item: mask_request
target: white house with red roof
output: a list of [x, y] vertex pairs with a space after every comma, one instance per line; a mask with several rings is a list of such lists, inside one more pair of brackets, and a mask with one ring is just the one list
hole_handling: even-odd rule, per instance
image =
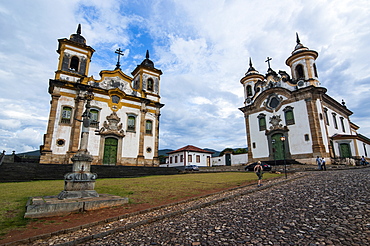
[[186, 166], [191, 165], [196, 165], [202, 167], [211, 166], [211, 160], [213, 152], [205, 150], [202, 149], [191, 145], [187, 145], [187, 146], [181, 148], [167, 153], [169, 155], [168, 157], [168, 161], [167, 166], [170, 167]]

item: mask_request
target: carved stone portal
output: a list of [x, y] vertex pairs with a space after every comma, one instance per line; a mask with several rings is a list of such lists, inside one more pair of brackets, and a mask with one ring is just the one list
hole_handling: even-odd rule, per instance
[[121, 122], [119, 125], [120, 119], [117, 115], [116, 112], [111, 112], [113, 113], [108, 116], [105, 118], [109, 121], [104, 121], [103, 126], [99, 131], [99, 134], [102, 135], [114, 135], [122, 137], [126, 136], [125, 135]]

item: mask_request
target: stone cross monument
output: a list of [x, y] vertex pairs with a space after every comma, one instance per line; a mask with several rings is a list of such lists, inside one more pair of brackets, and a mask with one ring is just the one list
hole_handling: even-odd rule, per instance
[[99, 197], [99, 194], [94, 190], [97, 174], [90, 172], [91, 163], [93, 159], [88, 150], [88, 144], [89, 130], [91, 123], [96, 123], [91, 120], [90, 106], [90, 102], [94, 97], [92, 92], [88, 91], [85, 95], [86, 103], [84, 112], [82, 116], [82, 120], [75, 119], [82, 122], [82, 132], [79, 150], [77, 152], [71, 159], [73, 163], [73, 169], [71, 173], [67, 173], [64, 177], [65, 183], [64, 191], [61, 192], [58, 196], [59, 200], [74, 198]]

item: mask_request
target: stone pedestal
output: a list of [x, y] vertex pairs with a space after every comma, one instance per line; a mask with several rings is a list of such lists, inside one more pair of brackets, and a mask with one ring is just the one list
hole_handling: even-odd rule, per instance
[[64, 177], [65, 177], [65, 183], [64, 190], [58, 195], [58, 199], [71, 199], [80, 198], [95, 197], [99, 197], [99, 195], [94, 189], [95, 185], [95, 181], [98, 175], [90, 172], [91, 163], [93, 159], [87, 150], [80, 150], [71, 158], [73, 162], [73, 169], [71, 173], [67, 173]]

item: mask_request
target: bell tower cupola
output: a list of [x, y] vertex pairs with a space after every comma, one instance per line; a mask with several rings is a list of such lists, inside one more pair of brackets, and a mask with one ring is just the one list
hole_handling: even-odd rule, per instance
[[264, 76], [257, 71], [253, 66], [251, 58], [249, 60], [249, 67], [245, 75], [240, 81], [241, 85], [242, 83], [244, 88], [244, 92], [245, 104], [247, 105], [251, 104], [253, 101], [261, 91], [260, 85], [261, 86], [264, 80]]
[[299, 88], [310, 86], [319, 86], [320, 84], [316, 67], [315, 61], [318, 56], [317, 52], [306, 47], [301, 43], [297, 32], [296, 37], [296, 41], [297, 43], [290, 57], [286, 61], [286, 65], [291, 68], [292, 80], [297, 83]]
[[91, 58], [95, 50], [91, 47], [86, 44], [86, 40], [81, 34], [81, 26], [79, 23], [77, 30], [75, 34], [71, 34], [69, 39], [65, 38], [61, 39], [58, 39], [59, 44], [57, 52], [59, 55], [59, 62], [55, 77], [56, 80], [64, 80], [74, 82], [81, 82], [88, 74]]

